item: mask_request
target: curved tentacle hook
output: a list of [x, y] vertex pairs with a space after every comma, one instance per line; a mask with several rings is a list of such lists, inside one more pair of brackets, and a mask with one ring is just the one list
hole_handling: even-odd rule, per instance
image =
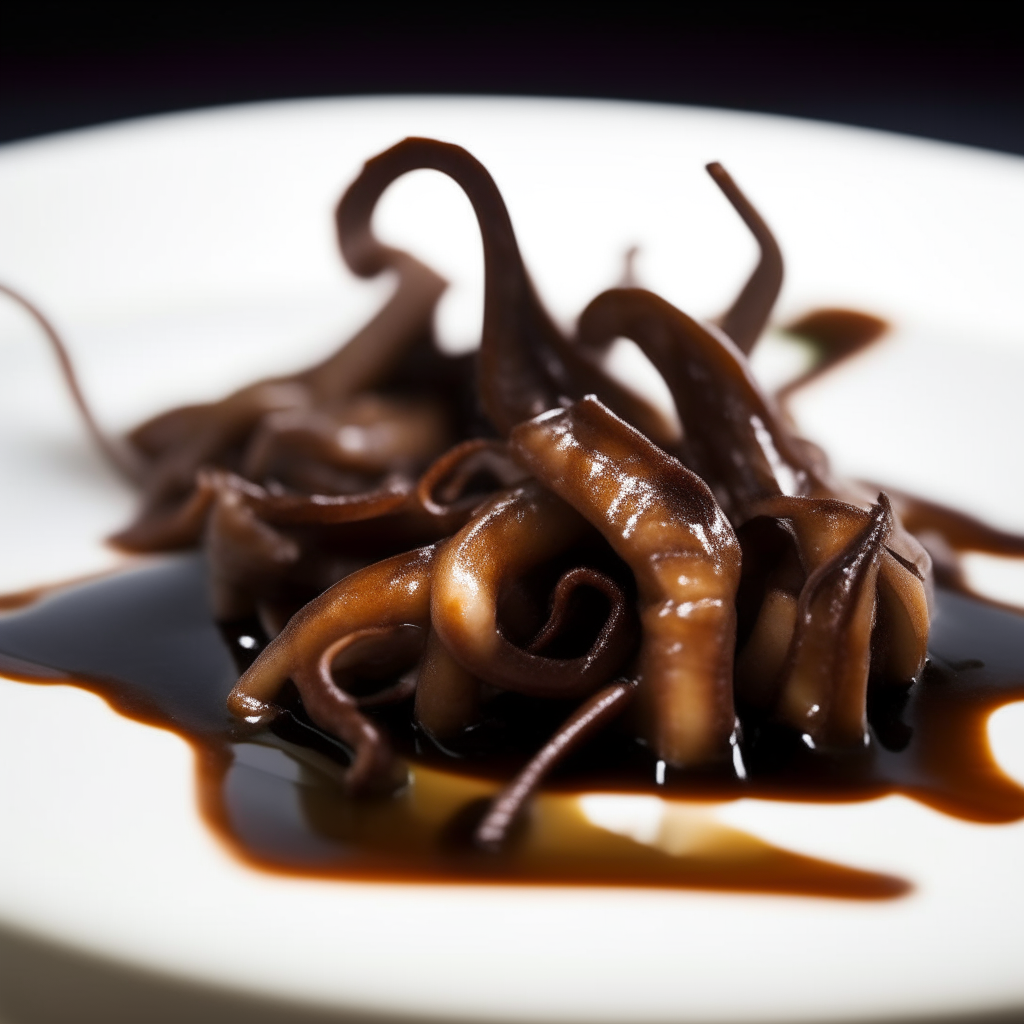
[[450, 176], [463, 190], [472, 204], [479, 226], [484, 250], [485, 284], [483, 328], [478, 363], [478, 378], [482, 408], [502, 436], [517, 423], [592, 391], [642, 429], [659, 439], [672, 437], [671, 429], [654, 409], [608, 376], [598, 364], [568, 342], [543, 306], [523, 262], [509, 214], [495, 182], [484, 166], [462, 147], [422, 138], [409, 138], [367, 162], [338, 205], [336, 218], [343, 256], [356, 274], [374, 276], [393, 258], [393, 251], [374, 236], [370, 221], [377, 201], [394, 180], [415, 169], [433, 169]]
[[714, 162], [707, 165], [707, 171], [755, 237], [760, 249], [759, 262], [738, 296], [719, 322], [722, 329], [744, 354], [749, 354], [765, 328], [782, 286], [784, 266], [781, 250], [771, 230], [753, 205], [721, 164]]
[[601, 352], [617, 337], [624, 336], [636, 342], [666, 380], [683, 426], [682, 461], [710, 485], [717, 499], [735, 524], [753, 503], [769, 495], [826, 493], [827, 487], [816, 466], [786, 428], [774, 404], [761, 392], [742, 354], [727, 336], [698, 323], [654, 293], [638, 289], [610, 289], [595, 298], [580, 317], [578, 333], [581, 344]]
[[431, 602], [431, 622], [440, 640], [462, 666], [475, 676], [496, 687], [529, 696], [573, 698], [586, 695], [611, 678], [629, 654], [634, 642], [634, 623], [622, 594], [612, 582], [596, 572], [590, 577], [572, 576], [556, 593], [555, 617], [562, 615], [559, 606], [567, 596], [567, 588], [581, 584], [603, 590], [612, 605], [603, 627], [587, 652], [577, 658], [548, 658], [516, 646], [503, 634], [498, 622], [499, 597], [504, 587], [587, 537], [592, 532], [586, 521], [565, 502], [533, 481], [491, 501], [443, 548], [434, 571]]

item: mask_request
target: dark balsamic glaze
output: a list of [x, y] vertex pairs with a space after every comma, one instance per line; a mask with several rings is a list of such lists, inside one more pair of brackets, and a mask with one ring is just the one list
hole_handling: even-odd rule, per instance
[[411, 730], [408, 708], [381, 708], [375, 715], [414, 767], [409, 789], [387, 800], [351, 802], [331, 779], [331, 766], [348, 763], [348, 750], [309, 721], [295, 696], [284, 695], [285, 712], [268, 732], [247, 735], [225, 710], [225, 698], [242, 669], [266, 642], [255, 621], [218, 626], [209, 611], [204, 558], [192, 554], [57, 591], [0, 619], [0, 672], [31, 683], [68, 683], [98, 693], [123, 715], [178, 732], [198, 751], [201, 803], [204, 816], [246, 861], [280, 872], [361, 879], [603, 884], [693, 887], [858, 898], [888, 898], [909, 890], [904, 881], [795, 855], [713, 822], [695, 802], [680, 805], [675, 826], [701, 838], [684, 856], [615, 835], [587, 823], [572, 796], [587, 791], [652, 792], [685, 801], [754, 797], [817, 801], [857, 801], [900, 792], [955, 816], [978, 822], [1008, 822], [1024, 817], [1024, 791], [1002, 773], [989, 751], [985, 720], [995, 708], [1024, 696], [1024, 616], [950, 589], [937, 592], [929, 665], [922, 679], [909, 691], [875, 689], [870, 708], [871, 744], [854, 755], [835, 757], [811, 752], [795, 737], [764, 723], [749, 725], [742, 747], [750, 778], [743, 782], [678, 775], [656, 784], [656, 765], [645, 750], [613, 727], [561, 766], [535, 806], [528, 837], [500, 856], [470, 852], [462, 840], [500, 780], [508, 777], [557, 726], [567, 710], [551, 701], [546, 713], [511, 700], [469, 737], [462, 751], [442, 751]]

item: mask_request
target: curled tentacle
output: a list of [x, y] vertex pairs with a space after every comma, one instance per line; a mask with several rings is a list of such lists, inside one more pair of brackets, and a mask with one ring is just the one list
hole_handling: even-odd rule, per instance
[[[431, 631], [418, 680], [415, 714], [416, 721], [436, 740], [443, 743], [456, 738], [466, 730], [480, 721], [482, 697], [481, 680], [457, 661], [443, 644], [436, 631]], [[587, 587], [602, 594], [613, 611], [609, 618], [615, 620], [622, 616], [623, 595], [621, 589], [605, 575], [590, 568], [579, 567], [562, 574], [551, 597], [551, 609], [547, 622], [525, 649], [528, 655], [540, 655], [563, 635], [570, 618], [574, 597], [580, 587]], [[533, 663], [547, 670], [552, 668], [550, 657]]]
[[523, 263], [507, 209], [494, 181], [483, 165], [462, 148], [428, 139], [409, 138], [367, 162], [337, 208], [337, 223], [343, 254], [354, 272], [368, 276], [379, 272], [390, 251], [373, 236], [370, 221], [376, 202], [393, 181], [414, 169], [433, 169], [448, 175], [463, 188], [476, 213], [484, 249], [485, 285], [483, 329], [478, 361], [478, 383], [482, 407], [498, 432], [504, 435], [518, 422], [591, 391], [657, 438], [672, 438], [671, 426], [647, 403], [609, 377], [597, 363], [567, 341], [544, 308]]
[[161, 517], [154, 516], [136, 523], [112, 538], [126, 550], [171, 550], [195, 545], [201, 535], [208, 511], [216, 495], [229, 490], [265, 522], [280, 526], [332, 526], [403, 514], [431, 524], [436, 537], [460, 528], [476, 505], [487, 499], [485, 495], [464, 493], [469, 483], [484, 474], [500, 487], [520, 481], [525, 473], [510, 460], [502, 445], [481, 438], [456, 445], [430, 465], [415, 486], [401, 474], [392, 474], [370, 489], [350, 494], [304, 494], [269, 490], [236, 474], [209, 468], [199, 470], [191, 497], [181, 506], [169, 508]]
[[551, 770], [571, 752], [625, 711], [636, 693], [636, 683], [631, 680], [620, 680], [593, 695], [569, 718], [544, 746], [501, 792], [493, 800], [486, 814], [475, 830], [473, 840], [475, 846], [488, 852], [499, 852], [506, 843], [511, 829], [526, 803], [530, 800]]
[[[352, 496], [274, 494], [231, 474], [211, 472], [216, 496], [204, 530], [215, 618], [223, 621], [251, 614], [262, 602], [282, 600], [293, 608], [373, 558], [371, 551], [360, 551], [359, 538], [348, 535], [363, 526], [387, 530], [385, 523], [393, 523], [398, 539], [391, 542], [389, 553], [401, 545], [403, 533], [418, 516], [408, 511], [411, 483], [398, 477], [376, 491]], [[438, 531], [412, 529], [413, 534], [436, 535]]]
[[540, 653], [554, 643], [565, 630], [571, 614], [572, 600], [579, 587], [587, 587], [603, 594], [611, 608], [616, 608], [623, 600], [621, 588], [606, 575], [588, 567], [578, 567], [564, 573], [559, 579], [550, 600], [551, 607], [547, 621], [526, 648], [529, 653]]
[[387, 477], [379, 487], [359, 494], [337, 495], [274, 493], [235, 474], [204, 467], [197, 473], [194, 491], [184, 504], [167, 509], [165, 513], [138, 521], [111, 539], [122, 548], [132, 551], [170, 550], [193, 546], [201, 536], [211, 507], [218, 495], [230, 495], [233, 502], [244, 506], [265, 522], [280, 526], [307, 524], [325, 525], [355, 522], [397, 513], [407, 506], [412, 487], [408, 480], [399, 476]]
[[528, 483], [484, 506], [464, 528], [445, 545], [435, 567], [431, 608], [432, 625], [442, 643], [468, 672], [493, 686], [529, 696], [572, 698], [588, 694], [610, 678], [629, 654], [634, 642], [633, 623], [622, 592], [609, 581], [601, 584], [605, 592], [614, 594], [609, 614], [588, 652], [576, 658], [545, 658], [520, 648], [507, 639], [499, 625], [499, 601], [503, 588], [587, 538], [591, 531], [584, 519], [563, 501], [534, 483]]
[[718, 162], [707, 165], [707, 171], [754, 235], [760, 249], [759, 262], [739, 295], [720, 321], [721, 328], [743, 353], [749, 354], [765, 328], [782, 286], [784, 266], [781, 250], [769, 227], [726, 170]]
[[237, 618], [284, 600], [271, 619], [325, 588], [367, 561], [416, 544], [434, 541], [460, 528], [488, 495], [475, 489], [483, 485], [492, 489], [523, 478], [524, 471], [511, 461], [502, 444], [479, 439], [455, 447], [431, 465], [415, 487], [407, 478], [393, 473], [374, 488], [357, 494], [303, 494], [269, 490], [235, 474], [209, 468], [200, 470], [192, 496], [181, 506], [133, 525], [115, 538], [125, 550], [166, 550], [193, 546], [204, 535], [210, 568], [215, 616], [221, 620]]
[[437, 548], [428, 547], [386, 560], [350, 575], [299, 611], [262, 652], [234, 687], [227, 701], [229, 712], [253, 726], [267, 725], [279, 713], [273, 702], [288, 677], [294, 681], [310, 719], [354, 750], [353, 762], [344, 777], [346, 788], [354, 795], [388, 792], [403, 784], [407, 775], [380, 730], [361, 713], [358, 707], [405, 696], [412, 690], [406, 679], [389, 689], [402, 691], [396, 695], [385, 690], [365, 698], [354, 697], [339, 685], [334, 672], [343, 672], [365, 655], [360, 646], [385, 639], [394, 648], [393, 636], [417, 627], [421, 632], [429, 621], [430, 574]]
[[[814, 447], [793, 436], [769, 399], [760, 392], [744, 361], [728, 341], [718, 338], [656, 296], [642, 291], [617, 291], [598, 296], [580, 319], [580, 338], [597, 347], [622, 334], [635, 340], [663, 374], [675, 399], [685, 433], [683, 460], [707, 481], [737, 526], [760, 514], [785, 518], [791, 525], [804, 574], [809, 574], [839, 550], [863, 524], [862, 497], [854, 486], [830, 480], [825, 462]], [[924, 663], [928, 635], [931, 561], [921, 545], [893, 518], [878, 584], [882, 625], [877, 638], [884, 652], [876, 659], [884, 677], [907, 684], [919, 676]], [[796, 600], [791, 570], [786, 570], [787, 580], [771, 580], [750, 640], [753, 646], [739, 658], [739, 682], [756, 703], [766, 699], [777, 681], [780, 653], [789, 649], [796, 622]]]
[[470, 502], [480, 503], [481, 499], [469, 492], [470, 485], [481, 476], [488, 476], [501, 487], [510, 487], [522, 482], [526, 475], [517, 464], [512, 461], [504, 444], [487, 439], [472, 439], [455, 446], [435, 461], [422, 475], [416, 486], [416, 500], [427, 514], [441, 518], [455, 516]]
[[643, 733], [659, 758], [677, 767], [731, 760], [735, 725], [732, 691], [733, 648], [735, 641], [735, 598], [740, 576], [740, 549], [732, 528], [705, 482], [589, 396], [566, 410], [553, 411], [515, 428], [510, 443], [518, 458], [543, 482], [594, 525], [632, 569], [637, 583], [643, 635], [637, 664], [638, 696]]
[[619, 336], [634, 340], [663, 376], [673, 396], [684, 432], [681, 453], [682, 461], [707, 482], [722, 506], [734, 522], [744, 519], [747, 508], [768, 495], [828, 493], [827, 484], [792, 437], [770, 399], [761, 392], [742, 354], [728, 338], [698, 323], [655, 294], [637, 289], [614, 289], [598, 295], [581, 315], [577, 331], [581, 345], [602, 352]]
[[216, 497], [215, 476], [208, 471], [200, 470], [196, 476], [196, 483], [190, 495], [179, 504], [171, 505], [157, 513], [140, 516], [130, 525], [109, 538], [109, 542], [128, 552], [173, 551], [195, 546], [201, 538], [210, 508]]
[[350, 635], [370, 629], [381, 629], [404, 625], [426, 627], [429, 622], [431, 576], [438, 549], [433, 545], [390, 558], [358, 571], [343, 579], [300, 610], [243, 674], [229, 696], [228, 708], [233, 715], [254, 725], [264, 724], [274, 718], [276, 711], [272, 703], [284, 682], [297, 674], [307, 679], [319, 677], [324, 652]]
[[[393, 268], [399, 275], [398, 287], [386, 306], [347, 344], [322, 363], [295, 375], [258, 381], [216, 402], [174, 409], [142, 424], [128, 436], [128, 445], [141, 467], [138, 477], [145, 491], [144, 509], [134, 523], [116, 539], [137, 550], [146, 537], [161, 535], [162, 525], [191, 502], [197, 473], [203, 465], [240, 470], [253, 435], [257, 434], [257, 449], [248, 459], [262, 465], [273, 453], [274, 425], [307, 421], [326, 404], [336, 406], [387, 377], [411, 345], [430, 331], [433, 311], [446, 284], [439, 276], [409, 255], [388, 249], [377, 269]], [[424, 437], [416, 437], [415, 450], [423, 448]], [[424, 459], [444, 446], [440, 440]], [[269, 416], [272, 425], [260, 433]]]
[[[931, 560], [924, 548], [905, 529], [890, 507], [888, 496], [880, 495], [878, 501], [890, 509], [885, 546], [881, 554], [877, 584], [879, 600], [872, 669], [885, 681], [907, 686], [920, 677], [926, 657], [930, 622], [931, 584]], [[765, 501], [756, 507], [757, 514], [776, 518], [792, 534], [805, 580], [834, 558], [865, 529], [872, 514], [854, 505], [835, 499], [776, 497]], [[784, 587], [770, 585], [754, 631], [755, 649], [765, 636], [776, 636], [775, 647], [796, 627], [792, 568], [785, 571], [790, 583]], [[770, 657], [759, 660], [763, 686], [774, 660]], [[740, 662], [750, 662], [749, 654]]]
[[409, 624], [369, 628], [350, 635], [328, 648], [322, 659], [335, 683], [351, 694], [361, 707], [391, 702], [400, 698], [399, 694], [410, 695], [414, 691], [415, 674], [414, 669], [423, 652], [426, 632], [420, 626]]
[[355, 796], [391, 793], [405, 783], [408, 772], [394, 754], [381, 731], [359, 711], [359, 701], [336, 683], [331, 664], [368, 641], [372, 642], [392, 631], [372, 628], [357, 631], [341, 639], [321, 653], [315, 673], [299, 668], [292, 675], [307, 714], [320, 727], [339, 739], [353, 751], [352, 763], [341, 778], [348, 793]]
[[533, 415], [557, 403], [559, 393], [569, 386], [566, 380], [554, 380], [542, 359], [556, 348], [561, 336], [540, 301], [522, 261], [508, 212], [493, 180], [482, 164], [460, 147], [425, 139], [409, 138], [370, 160], [344, 196], [337, 210], [338, 233], [346, 260], [354, 272], [368, 275], [377, 273], [387, 250], [373, 235], [370, 222], [373, 211], [384, 190], [396, 179], [413, 170], [429, 167], [451, 176], [466, 192], [478, 217], [484, 248], [485, 272], [485, 299], [483, 339], [480, 355], [481, 400], [488, 415], [502, 434], [524, 415]]

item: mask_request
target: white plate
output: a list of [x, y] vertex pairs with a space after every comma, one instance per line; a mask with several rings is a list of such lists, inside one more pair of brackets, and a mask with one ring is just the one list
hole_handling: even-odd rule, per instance
[[[1024, 531], [1024, 479], [1018, 468], [1024, 367], [1024, 160], [928, 142], [778, 118], [609, 102], [425, 98], [303, 101], [172, 116], [9, 146], [0, 151], [0, 277], [41, 302], [65, 332], [103, 421], [118, 430], [172, 403], [214, 396], [265, 371], [300, 366], [330, 349], [383, 301], [388, 285], [354, 280], [335, 256], [330, 209], [364, 159], [409, 133], [463, 143], [491, 169], [505, 195], [528, 263], [550, 308], [566, 322], [619, 275], [623, 249], [640, 243], [639, 273], [647, 284], [690, 312], [711, 316], [726, 304], [755, 257], [751, 239], [701, 168], [714, 158], [728, 166], [778, 232], [789, 268], [779, 319], [820, 304], [854, 305], [892, 318], [892, 339], [802, 398], [796, 409], [804, 430], [827, 446], [840, 469], [912, 488]], [[198, 819], [191, 749], [176, 736], [121, 719], [87, 692], [0, 681], [0, 921], [8, 928], [180, 979], [355, 1015], [465, 1020], [663, 1021], [855, 1019], [1024, 1007], [1024, 825], [969, 826], [900, 797], [837, 807], [744, 800], [718, 808], [717, 817], [793, 850], [912, 879], [914, 894], [889, 903], [667, 891], [344, 884], [280, 877], [243, 868]], [[98, 571], [117, 560], [99, 541], [128, 517], [133, 501], [88, 447], [41, 340], [22, 315], [0, 305], [1, 592]], [[419, 253], [457, 283], [439, 315], [449, 344], [466, 345], [480, 321], [480, 245], [467, 204], [450, 182], [421, 171], [392, 188], [378, 216], [382, 233]], [[989, 726], [1000, 762], [1024, 783], [1024, 703], [997, 712]], [[779, 341], [758, 357], [762, 374], [778, 373], [787, 353]], [[1007, 596], [1023, 594], [1011, 567], [1001, 583]]]

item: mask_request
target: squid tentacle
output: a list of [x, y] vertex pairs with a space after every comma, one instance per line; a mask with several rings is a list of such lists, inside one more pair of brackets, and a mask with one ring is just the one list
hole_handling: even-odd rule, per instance
[[145, 479], [145, 466], [135, 450], [118, 438], [108, 435], [98, 423], [84, 394], [64, 340], [54, 324], [37, 305], [20, 292], [0, 282], [0, 294], [4, 295], [25, 311], [43, 332], [56, 355], [61, 374], [68, 388], [75, 406], [91, 438], [113, 468], [128, 481], [139, 485]]
[[209, 510], [216, 498], [217, 489], [213, 472], [202, 469], [196, 474], [196, 483], [190, 495], [181, 503], [162, 510], [138, 517], [133, 523], [109, 538], [110, 542], [123, 550], [130, 552], [173, 551], [195, 546], [201, 538]]
[[734, 522], [742, 521], [752, 503], [774, 494], [829, 494], [828, 482], [820, 477], [820, 468], [809, 464], [801, 447], [795, 443], [771, 400], [761, 392], [744, 357], [728, 337], [708, 326], [698, 323], [655, 294], [639, 289], [612, 289], [594, 299], [580, 317], [577, 334], [582, 346], [601, 352], [618, 336], [634, 340], [662, 375], [674, 399], [684, 433], [680, 456], [685, 464], [708, 483], [722, 507]]
[[355, 631], [328, 646], [321, 654], [315, 665], [301, 664], [293, 670], [292, 677], [306, 712], [315, 723], [350, 747], [354, 753], [352, 763], [341, 778], [346, 789], [353, 796], [387, 794], [404, 785], [407, 779], [407, 770], [395, 756], [387, 740], [377, 727], [359, 711], [359, 702], [336, 683], [332, 671], [332, 662], [347, 647], [389, 631], [378, 627]]
[[624, 613], [620, 609], [624, 599], [621, 588], [606, 575], [591, 568], [581, 566], [566, 572], [558, 580], [550, 601], [551, 607], [547, 621], [526, 648], [529, 653], [539, 653], [551, 644], [564, 630], [570, 613], [572, 596], [579, 587], [588, 587], [603, 593], [613, 611], [611, 618], [616, 618]]
[[447, 283], [422, 263], [397, 250], [386, 250], [378, 269], [394, 268], [400, 276], [397, 289], [383, 309], [341, 349], [320, 364], [293, 375], [256, 382], [216, 402], [178, 408], [145, 422], [128, 435], [127, 446], [140, 466], [136, 475], [145, 493], [145, 504], [135, 523], [116, 538], [138, 549], [149, 535], [160, 536], [159, 526], [150, 529], [152, 521], [164, 519], [191, 499], [197, 471], [204, 465], [230, 465], [232, 451], [240, 445], [243, 449], [268, 415], [303, 412], [328, 403], [336, 404], [369, 387], [386, 375], [415, 340], [430, 332], [432, 313]]
[[413, 472], [449, 448], [451, 439], [443, 411], [433, 402], [398, 401], [365, 392], [337, 408], [283, 410], [264, 417], [249, 443], [242, 468], [243, 475], [252, 480], [262, 480], [273, 474], [281, 480], [280, 470], [287, 470], [290, 462], [314, 461], [360, 474], [376, 475], [397, 471]]
[[729, 201], [754, 236], [760, 250], [759, 260], [748, 280], [728, 311], [719, 320], [721, 328], [744, 354], [749, 354], [765, 329], [781, 288], [784, 274], [784, 262], [780, 248], [771, 230], [753, 205], [721, 164], [716, 162], [707, 165], [706, 170]]
[[615, 595], [607, 620], [589, 650], [578, 658], [545, 658], [516, 646], [504, 636], [497, 619], [501, 591], [531, 569], [547, 562], [592, 534], [589, 525], [570, 506], [535, 483], [528, 483], [484, 506], [464, 528], [444, 546], [435, 567], [431, 606], [431, 622], [441, 642], [466, 670], [492, 686], [534, 697], [576, 697], [588, 694], [612, 676], [629, 654], [634, 640], [633, 622], [621, 591], [608, 580], [601, 588]]
[[238, 475], [221, 470], [203, 468], [197, 474], [192, 495], [180, 507], [168, 509], [163, 515], [141, 519], [111, 539], [123, 549], [133, 551], [171, 550], [193, 546], [201, 536], [211, 508], [220, 498], [244, 506], [265, 523], [280, 526], [311, 524], [336, 524], [360, 521], [398, 513], [407, 506], [412, 487], [408, 480], [398, 475], [389, 476], [376, 489], [352, 495], [326, 495], [274, 494]]
[[256, 726], [268, 723], [277, 715], [273, 700], [287, 679], [296, 672], [307, 678], [319, 678], [322, 654], [334, 644], [357, 632], [406, 625], [425, 627], [429, 624], [431, 574], [439, 550], [435, 544], [384, 560], [349, 575], [302, 608], [241, 676], [228, 697], [228, 709], [236, 717]]
[[474, 831], [473, 842], [476, 847], [487, 852], [497, 853], [506, 845], [512, 828], [523, 809], [553, 768], [574, 750], [624, 712], [634, 698], [637, 687], [633, 680], [619, 680], [595, 694], [581, 705], [517, 775], [508, 783], [492, 801], [484, 817]]
[[877, 597], [876, 585], [886, 541], [894, 520], [888, 497], [882, 494], [866, 525], [842, 549], [811, 573], [800, 595], [795, 633], [791, 644], [778, 703], [778, 715], [808, 737], [813, 748], [855, 746], [867, 741], [866, 696], [870, 666], [870, 635], [874, 625]]
[[505, 444], [487, 439], [472, 439], [455, 446], [436, 460], [422, 475], [416, 486], [416, 500], [427, 514], [441, 518], [450, 517], [474, 501], [478, 504], [483, 499], [463, 496], [466, 486], [477, 473], [488, 472], [503, 486], [508, 487], [521, 483], [525, 477], [523, 471], [512, 461]]
[[[662, 373], [674, 397], [685, 432], [682, 454], [685, 462], [706, 479], [736, 525], [765, 513], [789, 522], [806, 575], [811, 574], [864, 524], [863, 497], [855, 487], [830, 480], [823, 459], [792, 435], [768, 398], [763, 395], [735, 348], [649, 292], [619, 290], [599, 295], [581, 317], [579, 335], [596, 347], [621, 334], [636, 340]], [[920, 675], [925, 659], [930, 619], [931, 559], [895, 517], [890, 517], [887, 546], [880, 556], [880, 570], [873, 575], [878, 596], [880, 654], [876, 662], [888, 681], [910, 684]], [[791, 648], [797, 631], [795, 592], [776, 586], [766, 593], [751, 640], [755, 645], [739, 659], [741, 687], [757, 704], [775, 690], [780, 651]], [[870, 628], [856, 657], [870, 662]]]
[[336, 222], [344, 256], [354, 272], [368, 276], [379, 272], [389, 250], [373, 236], [370, 220], [377, 201], [391, 182], [415, 169], [434, 169], [449, 176], [464, 190], [476, 213], [484, 249], [485, 281], [483, 330], [478, 360], [478, 386], [483, 410], [500, 434], [505, 435], [516, 423], [593, 390], [605, 401], [659, 439], [672, 439], [673, 429], [654, 408], [610, 377], [595, 360], [568, 342], [543, 306], [523, 262], [508, 211], [494, 181], [485, 167], [463, 148], [423, 138], [409, 138], [367, 162], [339, 204]]
[[529, 470], [596, 527], [632, 570], [637, 584], [643, 634], [636, 668], [642, 732], [659, 758], [677, 767], [731, 761], [736, 722], [732, 696], [733, 647], [735, 640], [735, 598], [740, 576], [740, 549], [732, 528], [704, 481], [589, 396], [562, 411], [553, 411], [516, 427], [510, 440], [513, 452]]
[[[889, 528], [880, 561], [877, 583], [879, 600], [876, 644], [881, 647], [874, 659], [873, 669], [887, 682], [909, 685], [919, 678], [926, 659], [930, 620], [931, 592], [931, 560], [927, 552], [903, 526], [884, 492], [879, 498], [890, 509]], [[773, 517], [791, 530], [806, 576], [810, 576], [840, 552], [868, 523], [871, 514], [850, 503], [834, 499], [777, 497], [761, 503], [756, 510], [758, 514]], [[795, 627], [790, 608], [779, 610], [766, 599], [755, 631], [787, 629], [791, 632]], [[768, 627], [765, 620], [779, 614], [784, 621]]]

